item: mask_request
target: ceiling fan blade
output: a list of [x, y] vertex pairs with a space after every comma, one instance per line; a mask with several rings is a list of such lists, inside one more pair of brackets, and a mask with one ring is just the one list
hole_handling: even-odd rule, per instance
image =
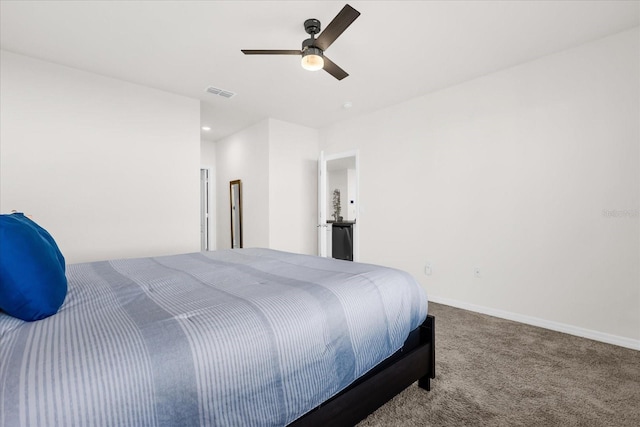
[[247, 55], [301, 55], [301, 50], [255, 50], [241, 49], [242, 52]]
[[323, 69], [336, 78], [336, 79], [341, 80], [350, 75], [332, 61], [324, 55], [324, 65]]
[[347, 4], [329, 24], [316, 40], [315, 45], [321, 49], [326, 50], [355, 20], [361, 14], [359, 12]]

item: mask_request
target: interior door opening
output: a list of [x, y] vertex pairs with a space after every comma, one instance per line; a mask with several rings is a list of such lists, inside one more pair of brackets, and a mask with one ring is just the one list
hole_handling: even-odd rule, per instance
[[358, 170], [359, 166], [358, 151], [354, 150], [348, 152], [326, 155], [321, 151], [319, 161], [318, 186], [318, 252], [320, 256], [356, 261], [359, 260], [359, 231], [357, 221], [359, 213], [359, 194]]

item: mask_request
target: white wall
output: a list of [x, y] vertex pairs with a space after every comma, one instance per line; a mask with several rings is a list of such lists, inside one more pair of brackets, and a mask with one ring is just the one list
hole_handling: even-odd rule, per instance
[[[360, 260], [404, 268], [420, 280], [433, 299], [492, 309], [596, 334], [602, 339], [640, 347], [640, 231], [638, 215], [640, 191], [639, 31], [635, 29], [487, 76], [330, 127], [322, 132], [321, 145], [328, 153], [360, 149]], [[433, 275], [424, 276], [425, 261], [432, 261]], [[481, 278], [474, 278], [474, 267], [481, 268]]]
[[298, 253], [317, 254], [317, 236], [316, 232], [317, 216], [317, 173], [319, 149], [318, 142], [318, 131], [310, 128], [270, 118], [269, 123], [270, 148], [269, 152], [270, 238], [270, 248]]
[[357, 209], [356, 204], [356, 185], [357, 175], [355, 169], [347, 169], [347, 193], [345, 198], [344, 196], [344, 202], [343, 206], [345, 211], [345, 220], [356, 220], [356, 213]]
[[217, 142], [216, 141], [217, 221], [217, 249], [227, 249], [231, 247], [230, 221], [230, 181], [240, 179], [242, 183], [243, 246], [247, 248], [252, 247], [269, 247], [269, 241], [269, 123], [267, 119]]
[[199, 164], [199, 101], [11, 53], [1, 51], [0, 178], [0, 209], [4, 214], [14, 209], [33, 215], [34, 219], [51, 232], [69, 263], [112, 258], [159, 255], [199, 250], [198, 172]]
[[316, 250], [317, 184], [318, 131], [309, 128], [273, 119], [267, 119], [217, 142], [217, 161], [218, 249], [230, 248], [229, 180], [242, 179], [243, 227], [243, 247], [264, 247], [300, 253], [314, 254]]

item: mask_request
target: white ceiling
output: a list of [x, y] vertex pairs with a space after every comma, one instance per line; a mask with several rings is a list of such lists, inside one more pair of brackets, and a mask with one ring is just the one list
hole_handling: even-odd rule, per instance
[[[339, 82], [324, 71], [311, 72], [301, 69], [298, 56], [244, 56], [239, 49], [299, 49], [304, 37], [303, 20], [317, 17], [325, 27], [344, 5], [345, 1], [2, 1], [0, 5], [0, 42], [3, 49], [202, 100], [202, 125], [212, 126], [211, 132], [203, 132], [203, 138], [215, 140], [269, 117], [318, 128], [390, 105], [640, 25], [640, 1], [354, 1], [348, 3], [362, 14], [325, 53], [351, 75]], [[205, 93], [209, 85], [238, 93], [229, 99]], [[343, 109], [345, 101], [352, 102], [353, 108]]]

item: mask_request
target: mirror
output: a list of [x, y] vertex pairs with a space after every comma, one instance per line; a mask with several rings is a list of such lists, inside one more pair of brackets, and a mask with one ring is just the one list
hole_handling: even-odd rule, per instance
[[235, 180], [230, 182], [231, 229], [231, 248], [243, 248], [242, 235], [242, 208], [241, 185], [241, 180]]

